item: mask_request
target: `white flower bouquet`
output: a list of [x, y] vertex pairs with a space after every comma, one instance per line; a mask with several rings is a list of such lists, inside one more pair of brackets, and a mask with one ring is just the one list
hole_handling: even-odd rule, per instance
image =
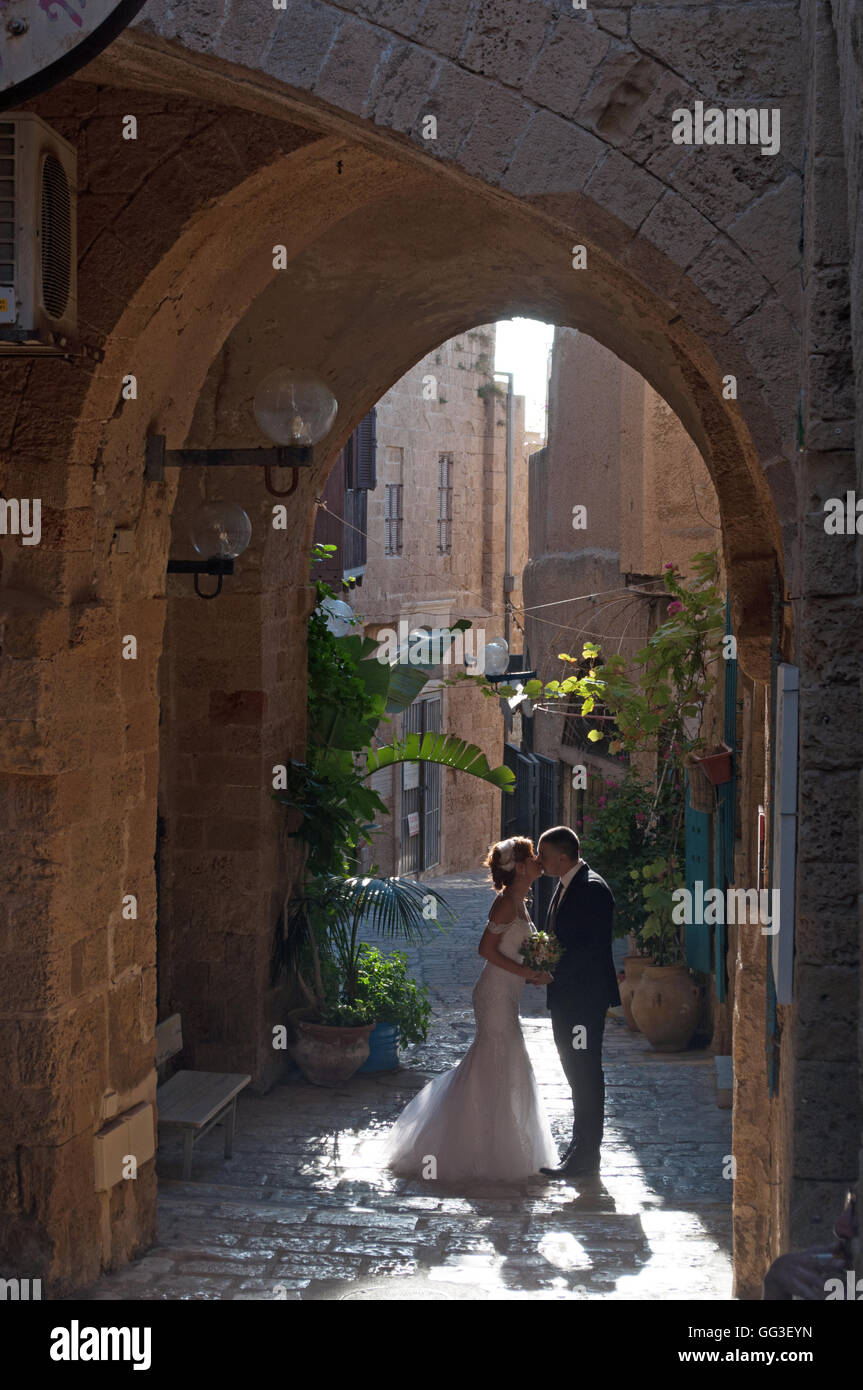
[[544, 932], [538, 932], [528, 937], [521, 949], [521, 954], [523, 963], [533, 969], [553, 973], [563, 954], [563, 945], [556, 936], [551, 936]]

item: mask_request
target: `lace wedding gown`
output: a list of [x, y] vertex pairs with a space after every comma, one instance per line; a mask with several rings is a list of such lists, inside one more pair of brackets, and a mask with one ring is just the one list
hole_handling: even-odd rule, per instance
[[[433, 1178], [449, 1183], [470, 1180], [515, 1181], [538, 1173], [540, 1167], [559, 1163], [558, 1151], [539, 1094], [519, 1022], [519, 999], [526, 980], [487, 961], [472, 994], [476, 1025], [476, 1037], [460, 1063], [425, 1086], [405, 1107], [390, 1130], [384, 1148], [383, 1165], [400, 1175]], [[498, 937], [501, 953], [521, 964], [520, 950], [527, 936], [537, 931], [529, 919], [517, 918], [508, 924], [487, 924]], [[434, 1157], [436, 1168], [427, 1161]]]

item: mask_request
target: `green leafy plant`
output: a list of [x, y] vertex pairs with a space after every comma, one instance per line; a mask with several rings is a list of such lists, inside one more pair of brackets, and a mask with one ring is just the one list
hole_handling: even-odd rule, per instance
[[[644, 921], [637, 934], [658, 963], [675, 963], [680, 954], [680, 930], [671, 918], [673, 889], [681, 883], [684, 859], [685, 767], [703, 747], [702, 732], [706, 700], [715, 685], [725, 627], [725, 603], [718, 584], [718, 561], [715, 552], [701, 552], [692, 557], [693, 579], [686, 581], [672, 564], [665, 567], [664, 583], [669, 600], [665, 618], [629, 666], [620, 654], [612, 654], [600, 668], [600, 646], [585, 642], [581, 656], [588, 669], [547, 683], [527, 682], [527, 696], [581, 701], [581, 718], [613, 725], [615, 736], [609, 744], [609, 754], [651, 753], [656, 758], [657, 782], [647, 820], [644, 845], [651, 858], [633, 868], [631, 879], [641, 898]], [[605, 734], [596, 726], [587, 733], [588, 741], [599, 742]], [[567, 666], [579, 666], [577, 658], [562, 652], [559, 659]], [[628, 812], [625, 801], [620, 808], [625, 821]], [[596, 714], [598, 705], [607, 713]]]
[[679, 928], [672, 918], [673, 903], [672, 892], [678, 884], [679, 874], [677, 860], [673, 856], [668, 858], [660, 857], [632, 871], [632, 877], [637, 883], [640, 878], [641, 895], [646, 911], [646, 917], [640, 933], [640, 940], [656, 965], [662, 966], [676, 964], [683, 960]]
[[394, 951], [385, 955], [375, 946], [364, 942], [359, 951], [357, 985], [357, 997], [376, 1021], [396, 1025], [399, 1031], [399, 1042], [406, 1045], [425, 1042], [428, 1036], [431, 1008], [426, 986], [417, 984], [407, 973], [407, 957], [404, 952]]
[[[411, 735], [376, 750], [372, 745], [380, 724], [410, 705], [428, 681], [434, 668], [396, 659], [393, 664], [377, 659], [378, 642], [355, 633], [336, 638], [329, 630], [320, 602], [335, 595], [327, 583], [316, 581], [317, 606], [308, 624], [308, 726], [306, 758], [286, 763], [286, 786], [272, 794], [289, 814], [285, 832], [307, 846], [303, 884], [285, 902], [276, 926], [271, 963], [271, 984], [285, 971], [293, 972], [303, 996], [320, 1021], [335, 1024], [365, 1021], [366, 1006], [357, 992], [362, 929], [418, 940], [438, 923], [437, 905], [448, 911], [444, 898], [428, 885], [396, 877], [357, 877], [359, 845], [371, 842], [379, 817], [390, 814], [388, 806], [366, 781], [380, 767], [407, 761], [435, 762], [478, 777], [492, 785], [511, 791], [515, 777], [508, 768], [491, 769], [481, 749], [451, 735]], [[314, 557], [323, 558], [329, 548], [318, 546]], [[449, 633], [471, 626], [462, 619]]]
[[640, 941], [646, 915], [640, 869], [656, 857], [658, 842], [663, 844], [669, 820], [675, 814], [675, 797], [670, 783], [665, 779], [659, 795], [641, 778], [636, 769], [628, 767], [621, 781], [604, 780], [597, 805], [586, 807], [581, 841], [583, 857], [589, 862], [601, 864], [602, 872], [612, 889], [615, 899], [615, 936], [633, 934]]
[[477, 396], [484, 400], [500, 398], [505, 398], [508, 392], [497, 382], [493, 380], [477, 387]]

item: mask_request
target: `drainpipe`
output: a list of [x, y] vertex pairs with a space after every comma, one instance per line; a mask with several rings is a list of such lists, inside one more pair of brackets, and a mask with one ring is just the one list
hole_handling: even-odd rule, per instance
[[505, 570], [503, 578], [504, 614], [504, 637], [511, 649], [511, 622], [508, 604], [510, 595], [514, 588], [514, 581], [512, 559], [512, 524], [514, 477], [514, 410], [513, 373], [496, 372], [495, 377], [507, 377], [506, 440], [506, 491], [505, 514]]

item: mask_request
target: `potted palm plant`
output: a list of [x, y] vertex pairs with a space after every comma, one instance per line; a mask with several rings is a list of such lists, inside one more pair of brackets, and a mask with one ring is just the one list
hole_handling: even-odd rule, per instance
[[282, 940], [281, 964], [291, 967], [306, 1003], [290, 1013], [291, 1037], [288, 1050], [308, 1080], [317, 1085], [336, 1085], [348, 1079], [369, 1058], [369, 1037], [377, 1022], [400, 1024], [404, 1041], [421, 1041], [426, 1037], [430, 1010], [426, 996], [406, 975], [406, 956], [396, 951], [391, 964], [361, 938], [367, 932], [414, 942], [424, 939], [429, 927], [428, 908], [448, 910], [442, 896], [429, 885], [398, 878], [340, 878], [334, 876], [309, 886], [286, 904], [288, 930]]
[[[337, 636], [329, 629], [325, 601], [334, 597], [329, 585], [317, 582], [318, 605], [308, 623], [308, 729], [306, 759], [284, 764], [284, 786], [273, 794], [291, 819], [287, 833], [303, 842], [307, 851], [302, 884], [287, 897], [276, 928], [271, 969], [273, 986], [285, 969], [292, 974], [304, 1002], [289, 1015], [294, 1060], [315, 1084], [332, 1085], [349, 1078], [368, 1056], [370, 1033], [376, 1021], [373, 1010], [382, 997], [360, 983], [363, 930], [416, 942], [439, 923], [438, 907], [448, 912], [444, 898], [429, 885], [397, 877], [357, 876], [360, 843], [371, 843], [377, 816], [390, 814], [388, 806], [366, 782], [378, 768], [408, 761], [433, 762], [469, 773], [507, 791], [514, 784], [514, 773], [503, 767], [492, 769], [479, 748], [451, 735], [410, 735], [383, 747], [371, 747], [380, 723], [409, 706], [433, 674], [433, 667], [380, 659], [376, 640], [353, 634]], [[469, 624], [464, 619], [450, 631]]]

